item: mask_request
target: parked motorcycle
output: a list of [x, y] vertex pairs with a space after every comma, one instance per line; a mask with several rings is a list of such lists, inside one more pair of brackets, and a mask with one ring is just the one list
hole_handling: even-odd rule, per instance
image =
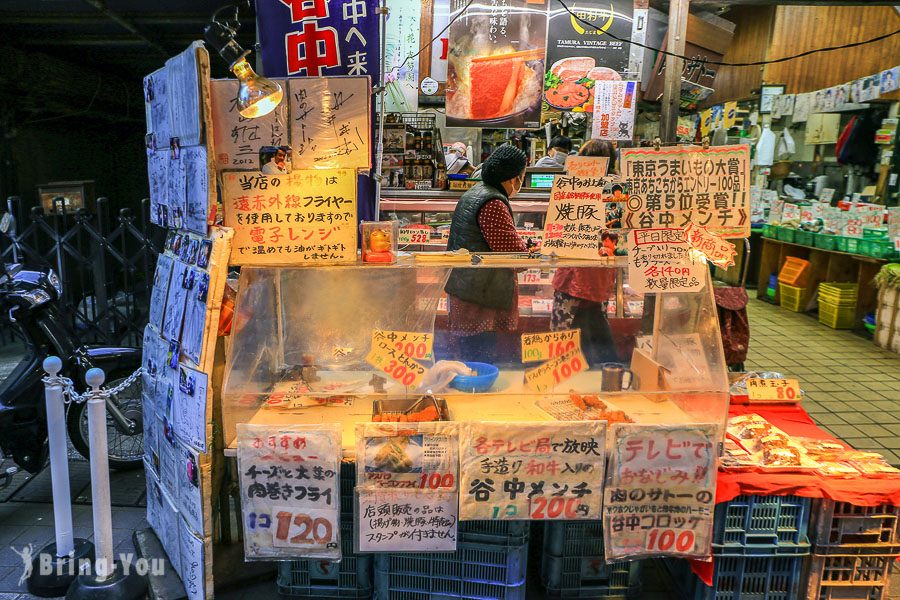
[[[106, 371], [106, 389], [115, 388], [141, 366], [141, 350], [133, 348], [82, 345], [61, 314], [59, 305], [63, 285], [53, 270], [31, 270], [19, 263], [6, 264], [0, 259], [0, 328], [15, 327], [24, 342], [25, 354], [0, 383], [0, 459], [7, 455], [21, 468], [35, 474], [46, 464], [48, 452], [42, 362], [49, 355], [59, 356], [63, 362], [62, 376], [71, 378], [79, 390], [84, 388], [84, 375], [89, 368], [98, 367]], [[141, 404], [141, 378], [137, 377], [133, 383], [107, 400], [107, 429], [110, 467], [118, 469], [137, 468], [143, 463], [143, 434]], [[66, 417], [69, 436], [73, 446], [84, 457], [89, 458], [87, 403], [69, 403]], [[7, 213], [0, 220], [0, 230], [14, 241], [12, 216]], [[0, 474], [0, 489], [8, 484], [16, 468]]]

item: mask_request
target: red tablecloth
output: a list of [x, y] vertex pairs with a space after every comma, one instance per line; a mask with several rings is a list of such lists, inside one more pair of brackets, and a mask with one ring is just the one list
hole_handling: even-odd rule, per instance
[[[767, 473], [718, 471], [716, 503], [726, 502], [740, 495], [794, 495], [812, 498], [825, 498], [865, 506], [876, 506], [884, 504], [900, 505], [900, 478], [886, 479], [860, 477], [851, 479], [826, 477], [813, 473], [787, 473], [779, 474]], [[729, 417], [753, 413], [760, 414], [775, 426], [794, 437], [834, 440], [835, 439], [817, 426], [806, 412], [798, 405], [733, 405], [729, 409]], [[692, 561], [692, 570], [708, 585], [712, 585], [714, 571], [712, 562]]]

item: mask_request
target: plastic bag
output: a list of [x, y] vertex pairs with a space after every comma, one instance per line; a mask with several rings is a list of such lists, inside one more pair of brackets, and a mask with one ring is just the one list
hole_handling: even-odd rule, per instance
[[438, 394], [448, 389], [450, 382], [458, 375], [467, 375], [471, 374], [471, 369], [462, 362], [454, 361], [441, 360], [436, 362], [432, 368], [428, 370], [418, 390], [420, 392], [428, 391], [429, 393]]

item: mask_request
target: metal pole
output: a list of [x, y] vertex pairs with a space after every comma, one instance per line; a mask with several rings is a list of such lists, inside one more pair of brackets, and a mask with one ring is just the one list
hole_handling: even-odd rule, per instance
[[390, 12], [385, 0], [381, 0], [379, 8], [379, 38], [381, 58], [380, 65], [380, 79], [378, 89], [378, 128], [376, 141], [375, 168], [375, 196], [374, 217], [376, 221], [380, 220], [380, 199], [382, 183], [383, 141], [385, 110], [386, 66], [386, 21]]
[[105, 379], [105, 373], [99, 368], [92, 368], [85, 374], [85, 381], [92, 389], [88, 402], [88, 414], [92, 499], [92, 511], [94, 530], [95, 558], [95, 577], [99, 582], [108, 579], [114, 572], [108, 456], [108, 447], [106, 427], [106, 408], [105, 399], [100, 388]]
[[52, 487], [54, 519], [57, 557], [68, 557], [74, 554], [74, 541], [67, 450], [67, 439], [64, 410], [63, 387], [57, 376], [62, 368], [62, 360], [54, 355], [43, 360], [43, 367], [53, 382], [45, 382], [45, 394]]
[[685, 54], [686, 34], [690, 0], [671, 0], [669, 7], [669, 12], [666, 50], [679, 56], [666, 56], [665, 75], [661, 111], [660, 128], [660, 137], [664, 143], [675, 143], [681, 91], [681, 78], [684, 60], [679, 57]]

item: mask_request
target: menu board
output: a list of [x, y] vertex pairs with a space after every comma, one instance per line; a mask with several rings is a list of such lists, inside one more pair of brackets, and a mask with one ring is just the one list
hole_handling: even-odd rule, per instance
[[712, 425], [652, 425], [618, 424], [613, 427], [612, 451], [604, 496], [603, 523], [605, 554], [607, 561], [664, 555], [699, 558], [710, 556], [715, 501], [717, 428]]
[[711, 231], [727, 238], [748, 237], [750, 232], [750, 181], [749, 170], [750, 148], [747, 144], [704, 148], [673, 147], [657, 150], [642, 148], [622, 149], [621, 171], [628, 186], [629, 195], [625, 210], [623, 226], [630, 229], [686, 227], [690, 222], [705, 226]]
[[357, 233], [356, 172], [349, 169], [296, 171], [288, 175], [279, 176], [253, 172], [227, 172], [222, 174], [224, 219], [225, 225], [234, 229], [230, 265], [291, 265], [317, 263], [326, 264], [355, 262], [357, 255]]

